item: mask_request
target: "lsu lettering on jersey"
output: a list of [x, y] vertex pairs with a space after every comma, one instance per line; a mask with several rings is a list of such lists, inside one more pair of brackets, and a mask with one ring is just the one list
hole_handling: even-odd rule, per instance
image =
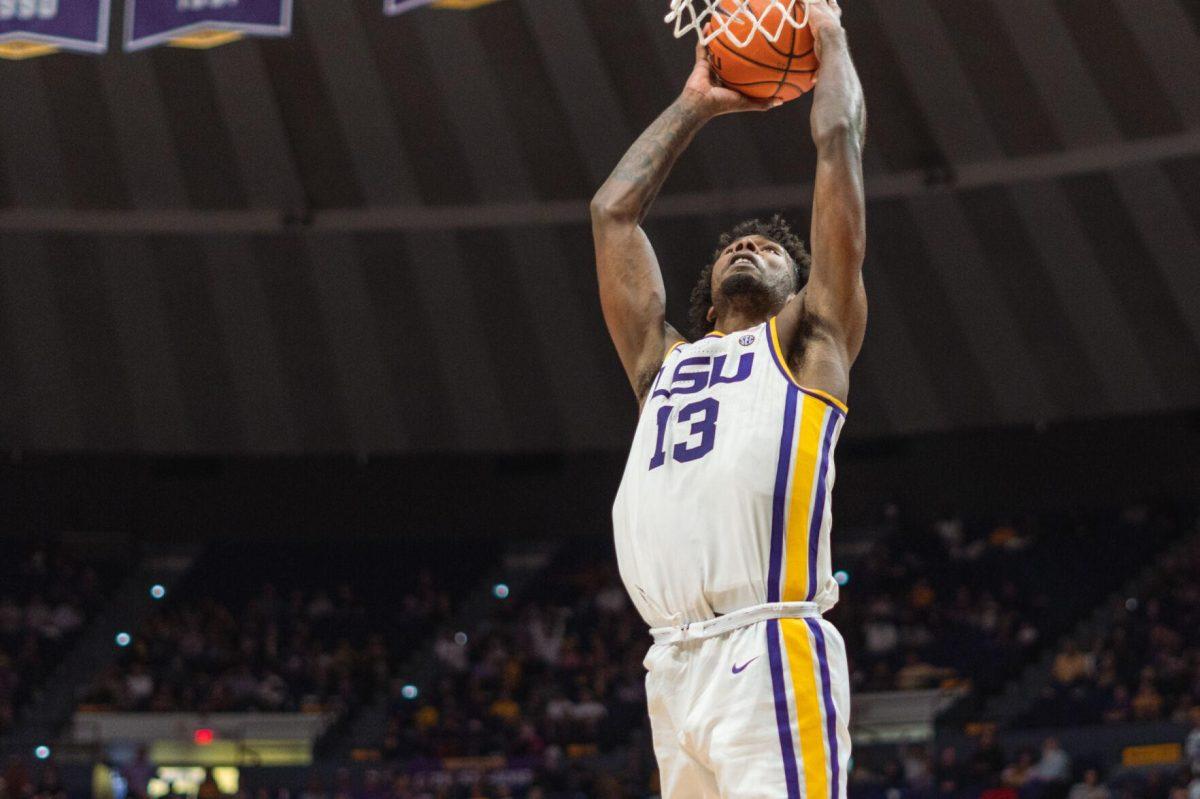
[[693, 343], [680, 343], [668, 353], [643, 407], [613, 510], [616, 552], [622, 580], [644, 620], [652, 627], [680, 626], [766, 602], [814, 601], [823, 613], [836, 603], [839, 589], [831, 574], [830, 535], [832, 520], [830, 502], [835, 473], [834, 451], [845, 417], [846, 407], [833, 397], [797, 384], [782, 356], [774, 319], [755, 328], [728, 334], [715, 332]]

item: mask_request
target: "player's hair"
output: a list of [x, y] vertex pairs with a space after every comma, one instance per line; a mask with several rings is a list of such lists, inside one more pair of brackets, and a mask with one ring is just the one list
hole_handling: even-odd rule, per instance
[[777, 213], [768, 220], [754, 219], [743, 221], [720, 236], [717, 246], [708, 264], [702, 269], [698, 280], [691, 293], [689, 313], [689, 321], [693, 338], [700, 338], [712, 331], [714, 324], [705, 317], [713, 303], [712, 288], [712, 274], [715, 264], [722, 254], [734, 241], [747, 236], [758, 235], [771, 240], [783, 247], [790, 257], [795, 281], [795, 290], [799, 291], [807, 283], [811, 262], [811, 258], [803, 242], [792, 230], [782, 215]]

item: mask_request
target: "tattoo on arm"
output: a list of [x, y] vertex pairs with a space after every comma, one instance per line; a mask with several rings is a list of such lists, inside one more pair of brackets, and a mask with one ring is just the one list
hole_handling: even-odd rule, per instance
[[628, 217], [640, 223], [660, 191], [674, 164], [708, 118], [686, 101], [681, 99], [672, 104], [639, 138], [623, 157], [596, 196], [596, 202], [622, 217]]

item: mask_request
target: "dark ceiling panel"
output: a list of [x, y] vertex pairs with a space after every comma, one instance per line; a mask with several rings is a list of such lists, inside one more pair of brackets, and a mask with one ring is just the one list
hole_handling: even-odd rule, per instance
[[[412, 276], [412, 265], [403, 262], [403, 239], [393, 233], [357, 236], [356, 244], [365, 293], [370, 305], [370, 313], [390, 376], [388, 380], [395, 397], [395, 408], [410, 448], [423, 451], [435, 450], [449, 442], [455, 449], [468, 446], [454, 418], [454, 405], [441, 368], [442, 361], [430, 354], [439, 351], [434, 345], [436, 337], [435, 317], [449, 317], [445, 310], [420, 301], [422, 295]], [[470, 370], [470, 364], [450, 364], [457, 371]]]
[[902, 69], [889, 39], [883, 31], [889, 20], [879, 18], [872, 6], [856, 4], [848, 4], [846, 23], [853, 56], [863, 84], [868, 106], [868, 136], [884, 155], [886, 166], [896, 172], [911, 169], [927, 169], [944, 165], [946, 159]]
[[1091, 240], [1096, 257], [1135, 323], [1135, 330], [1146, 358], [1154, 368], [1169, 400], [1177, 406], [1194, 403], [1200, 394], [1200, 370], [1195, 369], [1200, 360], [1200, 351], [1179, 314], [1174, 300], [1158, 275], [1146, 266], [1153, 260], [1139, 231], [1132, 221], [1111, 178], [1102, 174], [1064, 179], [1062, 184]]
[[[949, 40], [964, 71], [970, 79], [980, 106], [1001, 147], [1008, 156], [1019, 156], [1057, 150], [1060, 146], [1045, 109], [1039, 99], [1002, 24], [989, 4], [982, 2], [964, 3], [959, 0], [935, 0], [932, 4], [947, 29], [955, 33]], [[1013, 113], [1014, 102], [1020, 103], [1020, 113]]]
[[[1114, 5], [1120, 10], [1123, 19], [1135, 38], [1138, 49], [1145, 55], [1156, 75], [1163, 92], [1171, 98], [1174, 110], [1188, 129], [1200, 128], [1200, 82], [1195, 77], [1200, 74], [1200, 5], [1192, 0], [1158, 0], [1151, 6], [1141, 0], [1114, 0]], [[1185, 8], [1193, 15], [1189, 20]]]
[[[204, 452], [234, 452], [250, 444], [244, 418], [238, 406], [238, 393], [228, 349], [220, 326], [214, 292], [216, 287], [210, 279], [206, 265], [207, 250], [188, 238], [158, 237], [150, 240], [156, 280], [163, 310], [166, 343], [178, 368], [178, 381], [185, 408], [181, 425], [190, 431], [197, 448]], [[235, 352], [241, 354], [248, 341], [237, 345]]]
[[132, 58], [111, 54], [98, 62], [101, 87], [107, 104], [115, 151], [114, 163], [120, 166], [124, 185], [116, 184], [114, 190], [127, 192], [129, 204], [137, 208], [186, 208], [188, 202], [169, 122], [153, 66], [148, 54]]
[[245, 42], [235, 46], [223, 47], [207, 52], [205, 58], [210, 70], [217, 99], [228, 124], [232, 147], [248, 203], [253, 207], [279, 208], [290, 214], [303, 209], [309, 204], [293, 154], [277, 99], [274, 94], [262, 53], [257, 42]]
[[15, 378], [21, 389], [20, 396], [11, 401], [18, 413], [5, 422], [19, 424], [19, 437], [11, 444], [46, 449], [70, 448], [79, 449], [85, 447], [85, 431], [81, 407], [88, 398], [80, 394], [73, 374], [71, 344], [65, 332], [60, 307], [55, 296], [54, 279], [44, 244], [36, 237], [28, 235], [0, 235], [0, 311], [5, 319], [2, 329], [14, 354], [14, 359], [6, 362], [5, 375]]
[[298, 422], [302, 448], [308, 451], [343, 451], [352, 440], [348, 413], [331, 351], [331, 343], [323, 322], [312, 282], [312, 268], [302, 242], [295, 236], [256, 237], [251, 246], [264, 291], [265, 311], [275, 334], [287, 395]]
[[963, 321], [952, 312], [953, 305], [942, 284], [942, 279], [933, 268], [925, 245], [912, 232], [916, 227], [910, 208], [900, 200], [873, 204], [869, 230], [874, 234], [869, 250], [868, 273], [888, 272], [887, 279], [892, 289], [890, 300], [903, 308], [911, 335], [935, 390], [945, 417], [955, 426], [976, 425], [999, 417], [998, 407], [987, 377], [971, 352]]
[[190, 204], [200, 208], [238, 208], [247, 206], [247, 199], [242, 185], [230, 132], [217, 98], [212, 78], [206, 61], [195, 52], [170, 48], [159, 48], [139, 57], [149, 57], [154, 65], [181, 168]]
[[21, 207], [61, 208], [69, 206], [70, 196], [58, 146], [58, 140], [44, 94], [44, 84], [37, 59], [28, 61], [4, 62], [0, 71], [0, 95], [6, 108], [20, 109], [20, 113], [0, 113], [0, 150], [6, 162], [12, 202]]
[[1013, 315], [1026, 350], [1030, 354], [1029, 365], [1041, 373], [1041, 382], [1052, 405], [1046, 409], [1048, 415], [1058, 418], [1067, 416], [1074, 410], [1093, 415], [1110, 409], [1101, 382], [1091, 370], [1052, 284], [1048, 278], [1008, 191], [1002, 188], [989, 188], [964, 192], [962, 196], [964, 214], [980, 242], [991, 271]]
[[[576, 145], [578, 140], [567, 120], [566, 110], [560, 101], [546, 63], [539, 56], [539, 45], [519, 2], [506, 2], [484, 7], [472, 19], [509, 119], [522, 121], [514, 129], [521, 156], [539, 199], [573, 199], [587, 195], [594, 182], [588, 176], [587, 164]], [[542, 48], [562, 49], [565, 43], [557, 41], [541, 44]]]
[[282, 341], [268, 309], [267, 284], [256, 254], [248, 240], [238, 237], [214, 237], [205, 241], [206, 256], [201, 263], [207, 273], [205, 283], [209, 284], [219, 333], [219, 341], [229, 365], [231, 396], [238, 411], [237, 431], [242, 435], [240, 447], [253, 452], [299, 452], [305, 450], [304, 441], [322, 434], [302, 427], [308, 417], [297, 406], [289, 382], [290, 374], [283, 363], [286, 342]]
[[1107, 100], [1124, 135], [1129, 139], [1178, 132], [1183, 126], [1145, 57], [1134, 44], [1134, 38], [1110, 0], [1055, 0], [1054, 4], [1085, 60], [1095, 82]]
[[[863, 273], [868, 295], [868, 327], [862, 351], [851, 372], [850, 401], [855, 404], [855, 424], [846, 433], [857, 436], [859, 421], [865, 415], [857, 410], [857, 387], [864, 374], [878, 399], [880, 418], [873, 423], [888, 433], [906, 433], [919, 429], [941, 429], [951, 426], [955, 417], [942, 408], [942, 402], [929, 369], [942, 366], [923, 358], [909, 320], [913, 310], [905, 305], [906, 287], [897, 285], [911, 278], [904, 272], [895, 247], [880, 248], [873, 245], [869, 247]], [[959, 396], [954, 399], [956, 406], [963, 398]], [[906, 231], [897, 231], [902, 236], [907, 236]]]
[[367, 43], [363, 26], [352, 4], [315, 2], [303, 5], [312, 21], [308, 29], [311, 35], [310, 44], [325, 87], [325, 93], [336, 116], [328, 121], [341, 132], [357, 183], [362, 188], [363, 198], [367, 205], [395, 204], [413, 196], [410, 178], [403, 166], [400, 136], [392, 121], [386, 92]]
[[[413, 424], [413, 419], [403, 423], [397, 412], [397, 393], [391, 381], [394, 373], [381, 348], [380, 332], [374, 316], [354, 241], [347, 235], [305, 236], [300, 243], [308, 255], [296, 264], [308, 267], [322, 338], [328, 341], [329, 356], [333, 363], [337, 387], [337, 396], [341, 397], [354, 451], [361, 453], [404, 450], [410, 448], [405, 433]], [[337, 443], [335, 450], [345, 445]]]
[[1174, 160], [1164, 163], [1162, 168], [1179, 198], [1182, 206], [1190, 215], [1193, 226], [1196, 230], [1200, 230], [1200, 157], [1188, 157]]
[[97, 60], [88, 58], [54, 58], [39, 60], [46, 88], [46, 98], [61, 153], [72, 206], [78, 208], [130, 208], [131, 204], [121, 171], [121, 160], [101, 82]]
[[[0, 65], [0, 96], [22, 113], [0, 117], [0, 220], [28, 226], [29, 209], [62, 207], [62, 221], [85, 224], [89, 209], [137, 209], [149, 220], [197, 209], [258, 209], [282, 222], [269, 236], [0, 234], [1, 432], [21, 446], [219, 452], [602, 449], [625, 446], [636, 410], [600, 315], [585, 203], [639, 132], [677, 96], [692, 59], [690, 39], [675, 41], [662, 21], [666, 0], [505, 0], [471, 11], [427, 9], [385, 18], [376, 0], [342, 4], [300, 0], [292, 37], [242, 42], [206, 52], [172, 49], [90, 58], [66, 56]], [[867, 344], [853, 376], [851, 437], [1200, 405], [1200, 271], [1200, 160], [1192, 153], [1162, 164], [1122, 161], [1146, 148], [1175, 152], [1200, 122], [1200, 48], [1191, 3], [1127, 0], [950, 2], [846, 3], [844, 18], [871, 109], [866, 163], [873, 188], [904, 186], [899, 197], [871, 201], [866, 276], [872, 309]], [[721, 194], [783, 184], [798, 188], [783, 210], [803, 235], [814, 163], [806, 98], [775, 112], [724, 117], [704, 128], [679, 162], [662, 195], [708, 191], [713, 201], [684, 217], [646, 221], [667, 283], [670, 320], [685, 328], [689, 293], [720, 232], [741, 218]], [[1111, 170], [1014, 184], [1007, 158], [1056, 152], [1122, 165]], [[465, 229], [371, 232], [337, 226], [419, 219], [422, 204], [460, 207]], [[568, 220], [479, 228], [473, 205], [483, 202], [489, 216]], [[964, 191], [947, 162], [986, 182]], [[931, 185], [923, 192], [908, 170], [926, 171]], [[307, 225], [304, 207], [333, 210]]]
[[[432, 63], [418, 37], [412, 14], [366, 26], [366, 31], [377, 67], [387, 89], [395, 124], [400, 134], [420, 200], [428, 204], [465, 204], [478, 200], [478, 194], [473, 177], [466, 168], [466, 155], [456, 137], [452, 135], [444, 104], [461, 101], [440, 95], [432, 73]], [[361, 15], [377, 13], [379, 5], [372, 0], [359, 0], [357, 7]]]
[[1016, 211], [1022, 215], [1024, 230], [1036, 248], [1040, 263], [1065, 314], [1063, 323], [1071, 326], [1088, 357], [1073, 368], [1090, 370], [1104, 385], [1105, 410], [1117, 413], [1132, 413], [1137, 408], [1159, 408], [1165, 406], [1162, 388], [1147, 362], [1134, 334], [1134, 320], [1128, 316], [1115, 288], [1108, 280], [1095, 258], [1086, 232], [1079, 222], [1073, 207], [1055, 182], [1046, 181], [1037, 184], [1012, 187]]
[[446, 390], [442, 399], [452, 411], [456, 436], [448, 439], [467, 449], [501, 451], [512, 449], [519, 433], [511, 418], [501, 384], [512, 356], [497, 361], [483, 343], [505, 334], [487, 325], [487, 306], [495, 301], [478, 286], [512, 274], [491, 261], [487, 254], [465, 251], [454, 234], [440, 231], [413, 233], [400, 238], [404, 245], [402, 262], [416, 292], [407, 302], [427, 309], [428, 327], [417, 327], [409, 318], [422, 321], [405, 306], [400, 308], [408, 335], [418, 337], [439, 367]]
[[[665, 25], [657, 30], [649, 29], [640, 15], [630, 8], [624, 13], [613, 13], [611, 0], [583, 0], [581, 6], [593, 29], [599, 56], [610, 79], [626, 120], [636, 136], [656, 119], [680, 93], [687, 75], [687, 58], [682, 56], [680, 66], [673, 71], [669, 65], [665, 75], [660, 60], [654, 57], [655, 47], [652, 37], [667, 35]], [[713, 186], [706, 178], [698, 150], [693, 148], [679, 159], [665, 191], [699, 191]], [[631, 137], [625, 147], [634, 143]], [[594, 192], [596, 185], [587, 194]]]
[[107, 237], [95, 242], [104, 287], [122, 367], [125, 373], [132, 417], [136, 427], [136, 442], [140, 450], [190, 451], [199, 446], [190, 422], [179, 378], [179, 365], [172, 347], [166, 313], [158, 282], [156, 253], [145, 239], [129, 237]]
[[123, 359], [117, 336], [105, 280], [95, 241], [83, 236], [63, 236], [46, 240], [46, 250], [54, 301], [60, 310], [63, 334], [69, 366], [80, 403], [84, 448], [94, 450], [123, 450], [139, 439], [130, 396], [128, 368]]
[[268, 77], [272, 84], [308, 203], [310, 208], [338, 208], [359, 206], [364, 200], [356, 181], [352, 158], [338, 122], [339, 118], [320, 71], [310, 39], [310, 23], [305, 15], [297, 14], [293, 34], [290, 38], [264, 40], [260, 43]]

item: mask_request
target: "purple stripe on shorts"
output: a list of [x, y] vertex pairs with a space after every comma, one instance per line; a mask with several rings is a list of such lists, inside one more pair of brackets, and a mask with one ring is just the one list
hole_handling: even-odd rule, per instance
[[780, 579], [784, 550], [785, 511], [788, 479], [792, 457], [792, 443], [799, 390], [788, 384], [772, 508], [771, 536], [767, 585], [767, 602], [776, 602], [780, 601]]
[[830, 799], [840, 799], [840, 764], [838, 752], [837, 725], [836, 711], [831, 692], [831, 680], [824, 635], [819, 620], [808, 618], [806, 621], [815, 638], [826, 714], [826, 732], [832, 775]]
[[811, 516], [809, 533], [808, 584], [807, 601], [813, 601], [817, 588], [817, 565], [821, 528], [823, 520], [826, 490], [825, 477], [828, 466], [832, 435], [838, 418], [828, 409], [825, 414], [825, 431], [821, 448], [821, 453], [818, 469], [814, 506]]
[[793, 744], [780, 645], [779, 620], [770, 618], [766, 625], [768, 644], [769, 663], [772, 681], [777, 726], [780, 742], [788, 799], [801, 799], [796, 757]]

